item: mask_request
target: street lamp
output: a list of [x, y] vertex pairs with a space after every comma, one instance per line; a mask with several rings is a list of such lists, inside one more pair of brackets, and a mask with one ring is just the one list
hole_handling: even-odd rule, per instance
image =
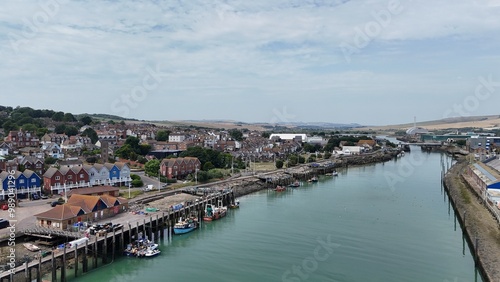
[[160, 191], [161, 187], [161, 170], [158, 171], [158, 176], [159, 182], [158, 191]]
[[128, 187], [128, 193], [129, 195], [128, 197], [130, 200], [131, 196], [131, 190], [130, 190], [132, 185], [130, 181]]
[[195, 171], [195, 185], [197, 185], [197, 173], [198, 169], [196, 166]]

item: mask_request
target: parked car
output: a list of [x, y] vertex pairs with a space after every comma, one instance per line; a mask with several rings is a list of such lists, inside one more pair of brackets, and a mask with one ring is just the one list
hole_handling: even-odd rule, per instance
[[0, 229], [2, 229], [8, 227], [10, 225], [9, 221], [4, 219], [0, 218]]
[[48, 196], [44, 195], [41, 195], [40, 198], [43, 199], [48, 199]]
[[37, 194], [32, 194], [32, 200], [39, 200], [40, 198], [41, 197]]
[[54, 207], [58, 205], [60, 205], [64, 204], [64, 202], [56, 201], [55, 201], [51, 203], [51, 206]]

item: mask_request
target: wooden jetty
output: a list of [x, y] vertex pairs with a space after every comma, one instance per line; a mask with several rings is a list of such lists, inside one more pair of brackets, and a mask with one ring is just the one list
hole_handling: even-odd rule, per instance
[[[40, 254], [37, 260], [26, 263], [13, 269], [5, 269], [0, 275], [0, 282], [9, 281], [33, 281], [42, 282], [43, 269], [50, 269], [51, 281], [67, 281], [67, 272], [73, 271], [75, 277], [79, 276], [91, 270], [112, 262], [118, 256], [122, 256], [127, 244], [142, 236], [146, 236], [151, 239], [158, 240], [166, 237], [170, 240], [173, 233], [173, 227], [180, 217], [186, 214], [197, 214], [199, 218], [199, 222], [202, 223], [203, 211], [207, 203], [215, 203], [221, 200], [224, 205], [234, 204], [235, 200], [233, 191], [230, 190], [212, 194], [200, 201], [194, 202], [175, 211], [162, 212], [158, 212], [147, 217], [141, 222], [127, 223], [122, 229], [114, 230], [103, 235], [94, 237], [82, 244], [72, 248], [68, 248], [65, 244], [63, 249], [51, 253], [51, 255], [44, 257]], [[57, 235], [74, 237], [73, 232], [39, 229], [35, 229], [29, 230], [25, 230], [30, 234], [49, 237]]]

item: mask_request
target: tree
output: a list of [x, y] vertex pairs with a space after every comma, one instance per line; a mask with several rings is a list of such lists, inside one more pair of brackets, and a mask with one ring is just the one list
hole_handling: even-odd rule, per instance
[[35, 133], [37, 129], [37, 128], [34, 124], [28, 123], [29, 124], [24, 124], [22, 127], [23, 130], [27, 132], [30, 132]]
[[324, 158], [324, 159], [328, 159], [332, 156], [332, 152], [331, 154], [328, 150], [326, 153], [325, 151]]
[[298, 157], [296, 155], [292, 155], [289, 157], [288, 166], [293, 166], [297, 165], [298, 161]]
[[64, 112], [59, 111], [59, 112], [54, 113], [51, 118], [52, 118], [53, 121], [63, 121], [64, 116]]
[[49, 156], [45, 158], [44, 163], [49, 165], [54, 164], [56, 164], [54, 163], [58, 160], [57, 159], [50, 156]]
[[74, 126], [67, 126], [64, 131], [64, 132], [68, 137], [72, 136], [76, 136], [78, 133], [78, 129]]
[[243, 139], [243, 134], [240, 130], [236, 129], [233, 129], [229, 131], [229, 133], [232, 139], [236, 140], [237, 141], [242, 141]]
[[269, 138], [270, 137], [270, 133], [268, 132], [262, 132], [261, 137], [265, 138]]
[[91, 128], [88, 128], [84, 130], [81, 135], [84, 136], [86, 136], [90, 138], [93, 144], [95, 144], [98, 140], [98, 135], [95, 130]]
[[40, 128], [37, 128], [36, 133], [36, 135], [40, 138], [44, 136], [48, 131], [48, 129], [44, 127]]
[[2, 128], [4, 129], [5, 134], [7, 134], [11, 131], [19, 129], [18, 128], [17, 124], [16, 124], [9, 119], [2, 124]]
[[145, 173], [150, 176], [154, 176], [154, 177], [158, 176], [158, 174], [160, 167], [160, 161], [156, 159], [155, 159], [147, 162], [144, 167]]
[[164, 130], [159, 130], [156, 135], [156, 140], [159, 141], [167, 141], [170, 133], [172, 132]]
[[283, 167], [284, 163], [282, 160], [276, 160], [276, 167], [277, 169], [281, 169]]
[[66, 125], [64, 124], [60, 124], [56, 126], [54, 130], [55, 132], [55, 133], [59, 134], [63, 134], [64, 133], [66, 129]]
[[145, 157], [141, 156], [138, 156], [137, 162], [143, 164], [144, 164], [148, 161]]
[[215, 168], [216, 167], [212, 164], [213, 163], [209, 161], [207, 162], [203, 165], [203, 169], [204, 171], [208, 171]]
[[197, 180], [200, 182], [205, 182], [209, 179], [208, 174], [208, 172], [204, 171], [198, 171], [197, 176]]
[[65, 113], [63, 117], [62, 121], [67, 122], [73, 122], [77, 121], [75, 117], [74, 118], [73, 114], [69, 113]]
[[93, 121], [91, 117], [87, 116], [85, 116], [81, 118], [80, 121], [81, 122], [85, 125], [90, 125], [92, 122]]

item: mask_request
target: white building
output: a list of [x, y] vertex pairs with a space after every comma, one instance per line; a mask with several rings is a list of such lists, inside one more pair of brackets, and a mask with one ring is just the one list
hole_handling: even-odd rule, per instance
[[308, 138], [306, 134], [285, 133], [284, 133], [282, 134], [271, 134], [269, 138], [269, 139], [278, 138], [284, 140], [293, 140], [298, 138], [301, 139], [302, 142], [308, 142]]

